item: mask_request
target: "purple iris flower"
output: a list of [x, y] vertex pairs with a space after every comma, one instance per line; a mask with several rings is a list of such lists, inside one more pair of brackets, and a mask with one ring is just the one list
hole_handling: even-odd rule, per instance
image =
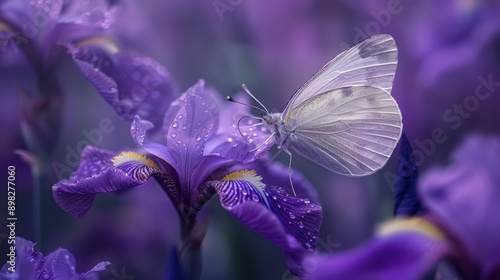
[[[317, 196], [308, 182], [297, 172], [292, 171], [297, 197], [289, 196], [290, 191], [282, 188], [289, 185], [288, 169], [259, 158], [265, 153], [271, 144], [258, 147], [269, 135], [265, 129], [259, 129], [250, 122], [238, 127], [239, 113], [233, 114], [238, 105], [226, 104], [227, 108], [221, 109], [219, 99], [213, 90], [206, 88], [201, 80], [172, 103], [166, 112], [163, 123], [145, 121], [136, 115], [131, 126], [131, 133], [135, 143], [147, 153], [143, 154], [132, 151], [112, 152], [89, 146], [82, 153], [82, 159], [78, 168], [69, 179], [61, 181], [52, 187], [54, 199], [65, 211], [78, 218], [82, 217], [88, 210], [93, 202], [96, 194], [119, 191], [142, 185], [151, 177], [155, 178], [175, 205], [180, 217], [182, 239], [179, 248], [180, 261], [188, 266], [183, 269], [186, 278], [196, 278], [199, 272], [193, 261], [193, 252], [198, 252], [206, 229], [206, 222], [198, 218], [199, 211], [214, 194], [218, 194], [222, 206], [248, 227], [261, 234], [284, 249], [290, 270], [295, 274], [304, 275], [301, 264], [304, 257], [312, 252], [316, 246], [322, 215]], [[146, 131], [160, 125], [162, 139], [158, 138], [158, 133], [153, 134], [154, 142], [146, 142]]]
[[56, 280], [79, 279], [83, 280], [98, 279], [97, 272], [105, 270], [111, 263], [104, 261], [99, 263], [90, 270], [79, 275], [76, 271], [76, 261], [73, 255], [67, 250], [63, 248], [58, 248], [53, 252], [46, 256], [34, 248], [35, 243], [17, 236], [15, 240], [16, 254], [15, 266], [12, 266], [9, 262], [4, 265], [0, 271], [0, 279], [4, 280], [11, 279], [26, 279], [49, 280]]
[[[386, 223], [380, 228], [376, 237], [359, 248], [337, 255], [320, 264], [317, 270], [310, 275], [310, 279], [420, 279], [434, 268], [442, 261], [446, 260], [454, 269], [454, 273], [463, 279], [498, 279], [500, 275], [500, 238], [500, 222], [496, 215], [500, 210], [500, 176], [497, 170], [500, 151], [500, 138], [496, 136], [471, 135], [462, 143], [453, 156], [453, 163], [447, 167], [434, 169], [426, 173], [417, 184], [416, 193], [423, 204], [421, 208], [412, 190], [406, 191], [407, 195], [402, 195], [404, 201], [395, 205], [406, 205], [396, 210], [397, 218]], [[406, 186], [411, 186], [414, 181], [409, 174]], [[438, 269], [438, 278], [442, 275], [445, 270]], [[406, 162], [415, 162], [410, 158]]]
[[112, 107], [124, 118], [130, 120], [136, 115], [150, 119], [161, 117], [168, 106], [178, 93], [167, 71], [160, 65], [151, 59], [132, 52], [120, 49], [119, 45], [106, 37], [111, 37], [112, 27], [118, 7], [105, 0], [40, 1], [32, 0], [7, 0], [0, 2], [0, 53], [4, 56], [14, 57], [18, 54], [22, 54], [24, 59], [13, 60], [18, 64], [26, 67], [34, 73], [29, 75], [23, 74], [18, 82], [22, 101], [21, 116], [23, 121], [25, 137], [30, 150], [39, 156], [47, 156], [55, 146], [60, 126], [62, 98], [62, 81], [57, 78], [61, 59], [67, 51], [72, 57], [76, 66]]

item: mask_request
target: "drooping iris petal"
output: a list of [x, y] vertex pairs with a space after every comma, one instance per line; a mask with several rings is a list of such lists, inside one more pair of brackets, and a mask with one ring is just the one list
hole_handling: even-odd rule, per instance
[[403, 133], [400, 143], [400, 152], [398, 162], [398, 171], [395, 189], [395, 195], [394, 216], [413, 216], [422, 210], [422, 207], [420, 199], [417, 194], [417, 190], [418, 170], [412, 148], [407, 136]]
[[190, 180], [192, 173], [203, 154], [206, 139], [213, 134], [213, 118], [208, 106], [202, 98], [189, 92], [202, 90], [202, 84], [199, 83], [188, 90], [185, 104], [177, 113], [167, 132], [167, 144], [169, 152], [180, 171], [181, 181], [185, 182], [190, 189], [198, 187], [200, 185], [191, 185]]
[[385, 236], [377, 237], [356, 249], [343, 253], [339, 253], [319, 264], [317, 269], [311, 272], [309, 279], [314, 280], [347, 279], [371, 279], [375, 280], [394, 279], [420, 279], [435, 266], [441, 258], [446, 255], [448, 248], [446, 243], [441, 240], [422, 233], [407, 231]]
[[15, 273], [11, 273], [6, 269], [11, 265], [7, 263], [0, 272], [0, 279], [50, 279], [55, 280], [78, 279], [86, 280], [97, 279], [96, 272], [105, 270], [110, 263], [106, 261], [100, 262], [92, 269], [85, 273], [79, 275], [76, 271], [76, 261], [73, 255], [65, 249], [59, 248], [45, 257], [39, 251], [34, 248], [35, 243], [24, 239], [20, 237], [16, 237], [15, 241], [16, 251], [16, 260]]
[[267, 187], [264, 191], [266, 194], [271, 210], [279, 217], [287, 231], [297, 239], [305, 249], [312, 252], [315, 248], [317, 244], [322, 218], [322, 208], [318, 205], [311, 203], [309, 199], [307, 199], [296, 197], [292, 197], [282, 189], [277, 187]]
[[34, 279], [36, 272], [35, 268], [38, 267], [43, 258], [43, 256], [39, 251], [34, 248], [35, 243], [27, 240], [20, 237], [16, 237], [15, 241], [16, 251], [16, 271], [13, 273], [7, 269], [12, 266], [8, 263], [5, 264], [0, 271], [0, 279]]
[[132, 52], [120, 51], [116, 45], [110, 41], [102, 38], [96, 38], [81, 42], [77, 45], [67, 45], [68, 51], [72, 56], [75, 63], [81, 72], [121, 117], [127, 120], [132, 120], [135, 115], [152, 122], [156, 127], [160, 128], [165, 113], [171, 102], [178, 96], [178, 91], [170, 75], [165, 68], [155, 61], [151, 59]]
[[497, 215], [500, 211], [500, 176], [498, 172], [498, 167], [500, 163], [500, 138], [492, 136], [488, 137], [476, 135], [468, 137], [454, 155], [454, 163], [449, 167], [432, 170], [422, 177], [419, 187], [420, 194], [424, 203], [429, 210], [447, 225], [452, 232], [460, 239], [466, 249], [479, 265], [483, 277], [487, 279], [494, 270], [500, 268], [500, 238], [500, 220]]
[[94, 200], [97, 193], [104, 193], [127, 189], [133, 187], [143, 184], [150, 177], [154, 175], [168, 176], [152, 161], [141, 155], [133, 152], [123, 153], [118, 156], [112, 152], [89, 146], [84, 149], [79, 167], [68, 180], [63, 180], [53, 186], [53, 195], [55, 200], [59, 205], [63, 209], [75, 217], [80, 218], [87, 212]]
[[301, 263], [303, 259], [314, 247], [317, 242], [322, 215], [320, 207], [300, 198], [293, 198], [285, 194], [285, 192], [276, 187], [268, 187], [264, 185], [254, 171], [242, 170], [227, 175], [220, 181], [214, 181], [212, 185], [219, 195], [220, 201], [222, 206], [248, 227], [262, 235], [284, 249], [290, 270], [299, 276], [304, 273]]

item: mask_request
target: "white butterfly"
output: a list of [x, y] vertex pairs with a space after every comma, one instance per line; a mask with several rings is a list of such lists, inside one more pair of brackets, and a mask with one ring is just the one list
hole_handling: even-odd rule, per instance
[[[266, 113], [262, 118], [265, 126], [270, 130], [275, 141], [290, 157], [290, 166], [292, 157], [291, 150], [320, 165], [334, 172], [349, 176], [362, 176], [372, 174], [384, 166], [393, 152], [402, 132], [402, 116], [397, 104], [390, 94], [397, 65], [397, 49], [394, 39], [389, 35], [378, 35], [361, 42], [340, 54], [328, 63], [307, 81], [290, 99], [283, 113], [269, 113], [259, 101]], [[253, 96], [244, 86], [246, 92]]]

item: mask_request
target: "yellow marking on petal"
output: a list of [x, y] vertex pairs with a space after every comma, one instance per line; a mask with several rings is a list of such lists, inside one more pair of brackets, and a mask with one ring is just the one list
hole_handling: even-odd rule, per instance
[[257, 174], [255, 170], [239, 170], [241, 171], [236, 171], [229, 174], [223, 177], [222, 180], [223, 181], [240, 180], [247, 181], [259, 189], [264, 189], [265, 185], [262, 181], [262, 177], [258, 175]]
[[446, 239], [445, 234], [437, 227], [431, 223], [421, 218], [415, 217], [411, 217], [407, 218], [397, 218], [393, 220], [387, 222], [383, 224], [379, 227], [376, 234], [382, 236], [389, 235], [401, 232], [417, 232], [422, 233], [431, 237], [435, 239]]
[[12, 28], [7, 24], [1, 21], [0, 22], [0, 31], [10, 31], [8, 32], [12, 31]]
[[131, 162], [137, 162], [137, 161], [145, 165], [149, 166], [153, 168], [160, 169], [155, 163], [154, 161], [141, 154], [135, 152], [130, 151], [126, 151], [122, 152], [113, 158], [112, 161], [115, 167], [117, 167], [126, 163]]
[[106, 49], [108, 51], [112, 53], [115, 53], [119, 51], [119, 47], [112, 41], [107, 38], [101, 37], [91, 37], [93, 38], [86, 39], [79, 42], [78, 43], [79, 46], [97, 45], [102, 47]]

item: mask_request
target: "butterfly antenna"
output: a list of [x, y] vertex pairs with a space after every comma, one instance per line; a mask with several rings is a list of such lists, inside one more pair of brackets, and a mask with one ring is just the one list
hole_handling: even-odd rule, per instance
[[267, 114], [269, 114], [269, 112], [265, 106], [251, 93], [246, 85], [247, 84], [242, 84], [242, 87], [245, 92], [251, 97], [264, 109]]
[[244, 140], [248, 143], [250, 143], [248, 139], [244, 136], [240, 129], [240, 124], [241, 120], [247, 117], [250, 117], [248, 116], [244, 116], [240, 118], [237, 123], [237, 128], [240, 134]]
[[266, 110], [265, 110], [259, 107], [251, 105], [252, 104], [247, 104], [234, 99], [230, 96], [227, 96], [226, 98], [228, 101], [236, 103], [253, 108], [263, 112], [269, 114], [266, 108]]

